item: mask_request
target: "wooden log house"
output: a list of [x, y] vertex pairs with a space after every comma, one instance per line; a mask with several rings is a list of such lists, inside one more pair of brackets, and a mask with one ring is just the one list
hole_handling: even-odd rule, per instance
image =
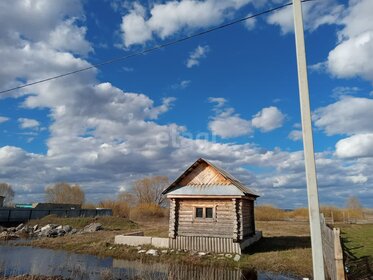
[[204, 159], [200, 158], [169, 186], [163, 192], [170, 201], [170, 214], [169, 227], [170, 247], [174, 249], [182, 249], [200, 251], [235, 253], [241, 253], [241, 249], [254, 242], [258, 239], [258, 234], [255, 230], [254, 213], [254, 201], [258, 196], [227, 172], [216, 166]]

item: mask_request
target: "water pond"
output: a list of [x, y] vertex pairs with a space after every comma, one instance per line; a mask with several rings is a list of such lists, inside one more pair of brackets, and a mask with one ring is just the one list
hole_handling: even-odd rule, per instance
[[267, 279], [288, 280], [297, 279], [271, 273], [246, 270], [209, 267], [201, 267], [186, 265], [174, 265], [158, 263], [150, 264], [143, 263], [139, 261], [131, 261], [119, 260], [111, 258], [100, 258], [90, 255], [77, 254], [64, 251], [38, 248], [23, 246], [15, 246], [4, 243], [0, 245], [0, 276], [8, 276], [24, 274], [41, 275], [61, 275], [70, 279], [90, 279], [94, 280], [105, 279], [138, 279], [161, 280], [166, 279], [179, 280], [211, 280], [215, 279], [228, 280], [250, 280]]

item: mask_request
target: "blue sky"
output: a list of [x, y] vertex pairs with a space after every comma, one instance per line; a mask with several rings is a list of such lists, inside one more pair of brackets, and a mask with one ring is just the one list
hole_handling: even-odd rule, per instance
[[[286, 208], [306, 206], [306, 191], [303, 162], [295, 49], [291, 7], [157, 51], [76, 75], [2, 94], [0, 100], [0, 180], [12, 184], [17, 193], [16, 200], [23, 203], [42, 200], [45, 186], [61, 181], [80, 184], [86, 192], [88, 201], [98, 201], [104, 198], [114, 198], [119, 191], [130, 190], [133, 180], [150, 175], [166, 175], [173, 179], [198, 158], [204, 157], [225, 168], [261, 195], [258, 203], [269, 203]], [[4, 62], [0, 74], [1, 90], [98, 63], [108, 59], [132, 53], [280, 5], [286, 2], [277, 0], [193, 1], [84, 1], [72, 0], [62, 3], [58, 1], [20, 1], [2, 1], [0, 12], [0, 60]], [[373, 122], [372, 84], [373, 80], [373, 25], [370, 19], [373, 7], [370, 0], [348, 1], [326, 0], [303, 3], [311, 101], [314, 124], [314, 137], [321, 203], [343, 206], [349, 195], [357, 195], [366, 208], [372, 206]]]

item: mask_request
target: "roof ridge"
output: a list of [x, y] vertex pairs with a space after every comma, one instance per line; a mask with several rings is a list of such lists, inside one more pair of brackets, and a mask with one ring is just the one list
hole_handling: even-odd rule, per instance
[[[178, 182], [179, 182], [193, 170], [200, 164], [204, 162], [213, 168], [221, 174], [224, 178], [228, 179], [231, 183], [233, 185], [241, 191], [246, 195], [250, 195], [253, 196], [258, 197], [258, 195], [244, 185], [237, 179], [232, 175], [223, 169], [219, 167], [207, 160], [203, 158], [200, 158], [196, 161], [189, 167], [169, 186], [162, 192], [162, 194], [166, 194], [171, 191], [174, 187], [176, 187]], [[224, 185], [222, 184], [211, 184], [214, 185]], [[190, 185], [194, 185], [198, 186], [198, 184], [192, 184]], [[208, 184], [201, 184], [204, 185], [210, 185]]]

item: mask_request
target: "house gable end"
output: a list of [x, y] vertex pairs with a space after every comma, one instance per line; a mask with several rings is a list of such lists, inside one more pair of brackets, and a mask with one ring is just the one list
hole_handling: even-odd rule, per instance
[[206, 187], [211, 186], [223, 186], [234, 185], [242, 194], [247, 196], [258, 197], [258, 195], [254, 194], [251, 190], [247, 188], [231, 175], [222, 169], [216, 166], [204, 159], [200, 158], [193, 164], [179, 177], [169, 186], [161, 194], [167, 194], [176, 189], [185, 187], [186, 186]]
[[178, 182], [178, 186], [195, 185], [226, 185], [231, 184], [230, 180], [227, 179], [222, 175], [214, 168], [205, 162], [201, 162], [199, 165], [194, 168], [194, 169]]

